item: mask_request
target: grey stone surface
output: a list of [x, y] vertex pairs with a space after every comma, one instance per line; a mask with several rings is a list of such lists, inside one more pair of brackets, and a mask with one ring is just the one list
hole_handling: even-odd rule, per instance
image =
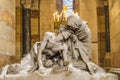
[[72, 72], [62, 71], [64, 72], [58, 73], [44, 74], [40, 74], [40, 73], [36, 71], [37, 72], [33, 72], [23, 76], [23, 75], [18, 77], [14, 77], [17, 75], [15, 75], [10, 78], [10, 75], [9, 78], [0, 79], [1, 80], [118, 80], [118, 77], [115, 75], [110, 73], [102, 74], [104, 73], [99, 73], [92, 75], [91, 76], [88, 72], [81, 70], [75, 69], [77, 70], [75, 70]]

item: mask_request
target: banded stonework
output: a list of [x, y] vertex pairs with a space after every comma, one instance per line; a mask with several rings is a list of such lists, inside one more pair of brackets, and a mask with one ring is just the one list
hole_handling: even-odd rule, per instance
[[12, 63], [11, 62], [13, 58], [14, 55], [15, 57], [15, 0], [0, 0], [0, 46], [1, 44], [0, 51], [0, 67], [8, 63]]
[[114, 68], [120, 68], [120, 61], [119, 63], [120, 59], [120, 9], [119, 11], [120, 7], [120, 0], [110, 0], [109, 3], [109, 8], [110, 22], [110, 34], [111, 48], [111, 67]]

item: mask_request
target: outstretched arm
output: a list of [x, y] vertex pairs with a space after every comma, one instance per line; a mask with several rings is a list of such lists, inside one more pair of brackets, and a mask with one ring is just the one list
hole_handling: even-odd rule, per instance
[[71, 36], [71, 33], [67, 31], [63, 32], [57, 35], [55, 39], [56, 42], [58, 42], [66, 40]]

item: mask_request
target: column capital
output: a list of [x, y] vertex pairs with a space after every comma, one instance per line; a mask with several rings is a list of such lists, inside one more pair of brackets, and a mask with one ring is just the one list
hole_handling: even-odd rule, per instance
[[25, 8], [26, 8], [30, 9], [32, 4], [32, 0], [22, 0], [20, 1], [22, 6]]

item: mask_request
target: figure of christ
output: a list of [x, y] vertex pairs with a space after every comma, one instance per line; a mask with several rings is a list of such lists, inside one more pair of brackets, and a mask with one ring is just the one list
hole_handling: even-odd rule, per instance
[[[46, 52], [44, 53], [51, 55], [49, 56], [53, 56], [57, 54], [58, 53], [62, 54], [63, 60], [63, 65], [66, 66], [69, 64], [69, 61], [67, 57], [68, 47], [66, 43], [63, 41], [66, 39], [70, 36], [70, 33], [67, 32], [61, 33], [56, 36], [54, 33], [50, 32], [46, 32], [44, 36], [43, 41], [41, 41], [40, 46], [38, 50], [38, 55], [37, 53], [38, 59], [38, 64], [40, 73], [43, 69], [44, 71], [44, 68], [42, 58], [43, 52]], [[68, 34], [67, 35], [67, 36], [64, 35]]]

